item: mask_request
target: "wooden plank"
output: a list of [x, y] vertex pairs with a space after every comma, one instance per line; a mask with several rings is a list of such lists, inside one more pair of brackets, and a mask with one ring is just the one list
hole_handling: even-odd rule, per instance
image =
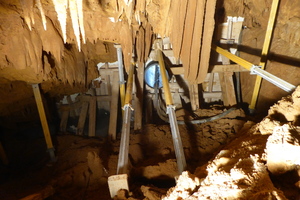
[[205, 8], [205, 12], [203, 33], [201, 51], [201, 55], [200, 59], [198, 75], [197, 79], [197, 83], [201, 83], [204, 81], [208, 71], [209, 65], [210, 54], [211, 50], [211, 46], [214, 29], [215, 22], [214, 19], [216, 3], [216, 0], [207, 0], [206, 6]]
[[144, 26], [140, 26], [136, 36], [136, 47], [137, 53], [136, 51], [137, 56], [136, 54], [138, 61], [138, 63], [140, 63], [144, 62], [145, 58], [144, 59], [145, 53], [145, 31], [143, 27]]
[[[213, 89], [213, 85], [214, 73], [210, 73], [209, 77], [208, 92], [211, 93]], [[209, 104], [211, 102], [211, 98], [208, 98], [207, 101]]]
[[151, 50], [152, 40], [153, 33], [151, 24], [147, 21], [145, 22], [143, 22], [145, 29], [145, 54], [144, 59], [146, 59], [142, 62], [146, 62], [149, 56]]
[[222, 92], [210, 92], [212, 93], [207, 92], [203, 92], [203, 98], [212, 98], [221, 99], [222, 97]]
[[193, 34], [193, 30], [195, 19], [196, 14], [197, 0], [189, 0], [187, 4], [189, 4], [187, 6], [185, 22], [184, 27], [182, 45], [182, 49], [180, 53], [180, 56], [182, 60], [183, 66], [184, 67], [186, 72], [185, 74], [185, 78], [187, 78], [189, 74], [186, 73], [189, 71], [190, 61], [191, 49]]
[[189, 84], [189, 91], [190, 95], [191, 107], [193, 111], [195, 111], [200, 108], [199, 101], [199, 95], [198, 84]]
[[77, 128], [77, 135], [83, 135], [84, 127], [87, 115], [88, 108], [89, 102], [85, 101], [84, 102], [83, 100], [82, 105], [79, 117]]
[[71, 100], [71, 96], [68, 95], [67, 97], [67, 101], [70, 107], [70, 114], [68, 114], [72, 117], [78, 116], [74, 108], [72, 98]]
[[146, 103], [145, 118], [145, 123], [148, 124], [153, 122], [153, 102], [152, 97], [148, 92], [148, 95], [146, 97]]
[[[222, 96], [223, 104], [226, 106], [230, 105], [229, 104], [227, 97], [227, 89], [224, 76], [224, 72], [219, 72], [219, 78], [222, 92]], [[226, 65], [230, 64], [230, 60], [226, 57], [222, 55], [221, 54], [222, 59], [222, 63], [225, 65]]]
[[222, 92], [222, 96], [223, 104], [226, 106], [229, 104], [227, 98], [227, 90], [224, 77], [224, 73], [222, 72], [220, 73], [219, 74], [219, 79], [221, 87]]
[[135, 80], [136, 91], [135, 100], [135, 105], [134, 110], [135, 108], [134, 117], [134, 130], [139, 130], [142, 128], [143, 112], [143, 107], [144, 81], [144, 66], [141, 62], [138, 66], [138, 68]]
[[112, 96], [111, 101], [110, 112], [109, 131], [109, 139], [114, 140], [116, 140], [116, 134], [117, 122], [118, 110], [119, 92], [119, 78], [118, 71], [114, 71], [113, 74], [112, 80], [111, 95]]
[[[109, 95], [99, 95], [101, 96], [96, 96], [96, 100], [99, 101], [111, 101], [111, 96]], [[90, 100], [90, 96], [86, 95], [87, 96], [82, 96], [81, 99], [81, 101], [85, 101], [89, 102]]]
[[[202, 36], [203, 30], [203, 28], [208, 28], [206, 24], [204, 25], [206, 26], [203, 25], [204, 21], [204, 11], [206, 3], [206, 0], [197, 0], [196, 16], [193, 31], [193, 35], [190, 54], [191, 54], [190, 58], [190, 62], [189, 69], [187, 72], [188, 73], [188, 77], [187, 77], [190, 83], [195, 84], [197, 79], [198, 71], [200, 74], [202, 68], [206, 66], [199, 65], [200, 61], [201, 62], [200, 58], [202, 59], [201, 55], [199, 54], [208, 54], [204, 51], [207, 51], [207, 47], [205, 48], [200, 48], [202, 47], [202, 43], [205, 43], [205, 41], [202, 42], [202, 37], [203, 39], [207, 38], [205, 34], [203, 35]], [[207, 64], [207, 70], [208, 68], [208, 62]]]
[[172, 29], [172, 31], [170, 36], [170, 40], [171, 38], [175, 58], [177, 59], [179, 58], [182, 47], [182, 43], [183, 37], [184, 28], [187, 12], [187, 0], [182, 0], [178, 1], [174, 1], [172, 4], [170, 12], [173, 15], [169, 16], [173, 18]]
[[214, 65], [212, 70], [211, 73], [227, 72], [248, 72], [250, 71], [241, 66], [237, 64], [225, 64], [223, 65]]
[[47, 198], [51, 196], [55, 193], [55, 189], [50, 185], [47, 186], [43, 189], [38, 192], [35, 193], [27, 196], [20, 199], [18, 200], [40, 200], [49, 199]]
[[[241, 66], [237, 64], [225, 64], [223, 65], [214, 65], [210, 68], [212, 68], [211, 73], [228, 72], [248, 72], [250, 71]], [[170, 68], [169, 68], [172, 74], [177, 75], [185, 74], [184, 73], [184, 67], [172, 67]]]
[[89, 130], [88, 135], [89, 137], [93, 137], [95, 136], [96, 124], [96, 98], [95, 96], [91, 96], [90, 98], [89, 107]]
[[[224, 106], [229, 106], [236, 105], [236, 97], [235, 92], [232, 75], [233, 75], [233, 72], [222, 72], [220, 73], [219, 74], [220, 82], [222, 90], [222, 94]], [[230, 60], [226, 57], [222, 55], [222, 63], [226, 65], [230, 64]]]
[[67, 125], [69, 114], [70, 113], [69, 110], [63, 110], [61, 116], [60, 128], [60, 132], [65, 133], [67, 128]]
[[171, 67], [170, 69], [171, 73], [175, 75], [179, 75], [184, 74], [184, 69], [186, 68], [182, 67]]
[[224, 72], [224, 77], [225, 85], [227, 93], [226, 94], [227, 96], [228, 106], [236, 105], [237, 103], [236, 98], [234, 85], [233, 80], [233, 73], [231, 72]]

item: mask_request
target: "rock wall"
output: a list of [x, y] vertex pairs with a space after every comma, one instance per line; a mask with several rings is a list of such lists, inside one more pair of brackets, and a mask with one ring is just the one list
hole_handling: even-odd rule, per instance
[[[266, 70], [271, 73], [287, 81], [296, 86], [300, 83], [298, 75], [300, 72], [299, 66], [300, 62], [300, 37], [299, 32], [300, 16], [299, 12], [300, 6], [300, 1], [293, 1], [283, 0], [280, 1], [276, 20], [275, 24], [274, 35], [272, 39]], [[241, 57], [255, 64], [259, 64], [261, 52], [265, 36], [272, 0], [266, 0], [262, 1], [258, 0], [225, 0], [219, 2], [221, 8], [219, 12], [223, 11], [223, 16], [241, 16], [245, 18], [243, 34], [241, 47], [239, 48]], [[263, 80], [258, 100], [257, 109], [258, 112], [265, 111], [283, 96], [287, 96], [286, 92], [266, 81]], [[254, 86], [255, 77], [247, 72], [242, 74], [242, 93], [244, 101], [250, 103]]]

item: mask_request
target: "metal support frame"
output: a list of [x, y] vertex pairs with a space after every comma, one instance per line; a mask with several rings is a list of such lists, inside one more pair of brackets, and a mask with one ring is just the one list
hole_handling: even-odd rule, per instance
[[172, 136], [175, 153], [176, 156], [178, 171], [180, 175], [186, 168], [186, 161], [183, 149], [181, 138], [175, 113], [175, 107], [173, 104], [173, 102], [170, 90], [167, 76], [164, 62], [162, 52], [161, 50], [157, 48], [156, 51], [157, 59], [159, 62], [160, 67], [160, 71], [162, 78], [164, 92], [167, 108], [167, 113], [169, 117], [169, 121], [171, 129]]
[[46, 117], [46, 116], [43, 103], [42, 100], [39, 87], [39, 84], [32, 84], [33, 91], [37, 106], [42, 126], [45, 139], [50, 157], [50, 158], [52, 162], [56, 162], [56, 159], [53, 146], [51, 137], [48, 124]]
[[[280, 0], [273, 0], [270, 12], [269, 20], [268, 22], [267, 29], [264, 42], [261, 56], [261, 60], [259, 64], [260, 67], [261, 65], [261, 69], [264, 71], [267, 60], [267, 56], [269, 52], [273, 30], [274, 25], [279, 3]], [[253, 112], [256, 106], [259, 92], [262, 80], [262, 77], [258, 76], [257, 75], [254, 88], [250, 105], [249, 106], [250, 112]]]
[[128, 159], [129, 151], [130, 129], [130, 122], [132, 110], [131, 104], [132, 98], [133, 81], [134, 69], [134, 65], [132, 64], [130, 68], [128, 77], [127, 86], [124, 102], [124, 108], [123, 106], [124, 111], [121, 137], [119, 153], [117, 171], [117, 175], [113, 175], [108, 177], [108, 184], [110, 192], [111, 198], [115, 198], [113, 197], [118, 194], [116, 193], [121, 189], [129, 190], [128, 181]]
[[[126, 82], [124, 78], [123, 61], [122, 50], [121, 45], [117, 44], [114, 45], [117, 50], [118, 65], [119, 75], [120, 90], [120, 94], [121, 106], [122, 107], [124, 106], [125, 96], [125, 84]], [[123, 111], [122, 114], [124, 113]]]
[[296, 86], [293, 85], [279, 78], [268, 72], [264, 70], [259, 66], [255, 66], [255, 64], [251, 69], [251, 74], [255, 74], [268, 81], [280, 88], [286, 91], [287, 92], [293, 92], [291, 91], [295, 90]]
[[119, 155], [118, 160], [117, 174], [127, 174], [128, 164], [129, 145], [130, 127], [131, 112], [132, 108], [131, 104], [132, 98], [133, 81], [134, 69], [134, 65], [132, 65], [129, 71], [129, 72], [126, 92], [124, 104], [125, 103], [123, 110], [124, 109], [123, 123], [122, 128], [122, 133], [121, 138]]
[[259, 75], [260, 77], [265, 79], [275, 85], [288, 92], [294, 91], [293, 90], [297, 87], [287, 82], [264, 70], [259, 67], [261, 66], [257, 66], [237, 56], [217, 46], [213, 46], [213, 49], [217, 52], [225, 56], [234, 62], [241, 65], [243, 67], [247, 69], [253, 74]]

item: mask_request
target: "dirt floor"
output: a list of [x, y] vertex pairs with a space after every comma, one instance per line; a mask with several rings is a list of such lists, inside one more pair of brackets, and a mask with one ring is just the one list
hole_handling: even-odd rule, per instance
[[[268, 116], [258, 123], [249, 120], [240, 108], [218, 120], [198, 125], [179, 125], [180, 132], [188, 167], [179, 177], [169, 125], [145, 125], [142, 132], [132, 132], [130, 139], [130, 169], [129, 184], [130, 192], [121, 191], [114, 199], [143, 199], [147, 200], [164, 199], [282, 199], [299, 199], [300, 189], [299, 173], [300, 157], [297, 153], [300, 148], [299, 120], [300, 110], [300, 87], [292, 95], [284, 98], [270, 108]], [[119, 141], [109, 142], [102, 138], [89, 138], [68, 134], [55, 136], [54, 142], [56, 147], [57, 163], [48, 163], [48, 155], [45, 149], [45, 143], [42, 138], [27, 138], [22, 137], [11, 142], [11, 148], [7, 151], [10, 162], [8, 166], [1, 165], [1, 176], [0, 199], [12, 200], [17, 199], [46, 199], [50, 200], [71, 199], [110, 199], [107, 180], [110, 175], [116, 174], [117, 162], [119, 150]], [[197, 112], [200, 117], [209, 117], [223, 112], [222, 107], [213, 107], [209, 109], [204, 109]], [[182, 112], [177, 111], [178, 119], [182, 119]]]

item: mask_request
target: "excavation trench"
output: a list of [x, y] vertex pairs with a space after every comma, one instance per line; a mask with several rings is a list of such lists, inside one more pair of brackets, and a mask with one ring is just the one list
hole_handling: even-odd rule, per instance
[[[52, 192], [47, 199], [94, 199], [96, 197], [102, 199], [110, 199], [107, 181], [108, 176], [116, 174], [120, 143], [119, 139], [110, 143], [102, 134], [92, 138], [85, 136], [78, 136], [71, 132], [61, 135], [62, 134], [53, 135], [53, 142], [55, 146], [55, 152], [57, 156], [57, 162], [48, 167], [47, 156], [45, 149], [45, 143], [39, 130], [30, 130], [36, 133], [35, 136], [27, 132], [18, 133], [19, 138], [6, 140], [4, 147], [14, 147], [14, 149], [7, 149], [12, 168], [8, 167], [5, 172], [6, 177], [3, 176], [3, 188], [9, 188], [18, 182], [23, 184], [23, 190], [11, 189], [1, 193], [4, 199], [18, 199], [36, 193], [42, 193], [45, 188], [53, 188]], [[178, 172], [170, 128], [168, 124], [164, 125], [153, 125], [149, 124], [144, 126], [143, 130], [137, 133], [132, 132], [130, 136], [129, 159], [130, 176], [129, 181], [131, 196], [141, 200], [144, 195], [141, 187], [152, 187], [157, 189], [161, 194], [165, 194], [169, 188], [175, 186], [175, 177], [178, 177]], [[193, 125], [179, 125], [179, 129], [182, 139], [183, 147], [188, 165], [188, 170], [192, 172], [200, 165], [206, 163], [217, 150], [232, 139], [235, 135], [242, 127], [245, 121], [241, 119], [245, 116], [242, 110], [234, 110], [224, 118], [203, 124]], [[198, 114], [203, 113], [207, 116], [211, 116], [222, 113], [222, 109], [217, 108], [210, 110], [199, 110]], [[181, 112], [177, 112], [177, 119], [182, 119]]]

